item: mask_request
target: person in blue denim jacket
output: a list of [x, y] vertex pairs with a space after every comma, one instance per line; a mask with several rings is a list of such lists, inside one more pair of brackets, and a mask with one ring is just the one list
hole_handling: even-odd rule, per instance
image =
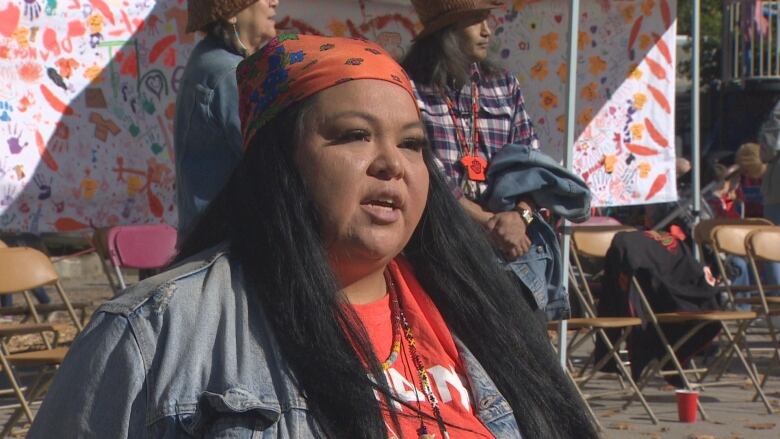
[[274, 17], [279, 0], [188, 0], [188, 32], [202, 31], [207, 35], [195, 47], [190, 55], [182, 77], [177, 99], [174, 123], [174, 143], [179, 237], [183, 238], [192, 228], [198, 216], [223, 187], [242, 156], [240, 122], [238, 112], [238, 94], [235, 74], [238, 63], [276, 35]]
[[230, 180], [181, 249], [181, 262], [169, 271], [143, 281], [102, 306], [72, 346], [33, 422], [28, 438], [413, 438], [597, 438], [583, 403], [556, 360], [545, 331], [532, 319], [529, 305], [511, 298], [512, 279], [490, 260], [494, 250], [456, 202], [433, 161], [410, 84], [401, 67], [377, 45], [363, 40], [282, 34], [237, 67], [245, 155]]

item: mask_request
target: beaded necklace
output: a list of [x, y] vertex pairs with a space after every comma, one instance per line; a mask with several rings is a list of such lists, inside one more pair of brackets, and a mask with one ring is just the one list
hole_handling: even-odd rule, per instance
[[[386, 277], [389, 287], [389, 292], [391, 296], [391, 300], [398, 305], [398, 314], [401, 325], [395, 325], [395, 320], [393, 320], [394, 326], [402, 327], [404, 332], [413, 362], [417, 372], [424, 396], [432, 406], [432, 410], [443, 439], [449, 439], [449, 435], [440, 410], [438, 401], [433, 391], [428, 374], [416, 349], [416, 342], [413, 335], [412, 329], [403, 311], [400, 300], [400, 297], [396, 290], [395, 283], [387, 272]], [[430, 434], [426, 425], [424, 424], [422, 414], [418, 413], [420, 420], [420, 427], [418, 430], [418, 439], [434, 439], [434, 435]]]
[[401, 314], [400, 305], [397, 294], [395, 293], [392, 281], [387, 272], [385, 276], [389, 285], [391, 285], [389, 293], [391, 305], [391, 323], [393, 330], [392, 347], [391, 352], [386, 360], [382, 364], [383, 370], [387, 371], [396, 361], [398, 359], [401, 347]]

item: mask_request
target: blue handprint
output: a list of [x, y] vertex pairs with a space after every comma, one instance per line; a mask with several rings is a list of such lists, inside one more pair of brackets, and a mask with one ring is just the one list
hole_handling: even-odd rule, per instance
[[55, 0], [47, 0], [46, 5], [45, 11], [48, 16], [52, 16], [55, 14], [57, 7], [57, 1]]
[[4, 101], [0, 101], [0, 122], [7, 122], [11, 121], [11, 118], [9, 112], [13, 112], [13, 107], [9, 103]]

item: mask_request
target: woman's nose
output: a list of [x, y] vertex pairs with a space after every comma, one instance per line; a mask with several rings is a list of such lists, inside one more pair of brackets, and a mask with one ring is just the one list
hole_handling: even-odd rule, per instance
[[403, 177], [404, 173], [404, 169], [400, 149], [395, 145], [384, 145], [378, 147], [377, 154], [368, 169], [369, 175], [384, 180], [399, 179]]

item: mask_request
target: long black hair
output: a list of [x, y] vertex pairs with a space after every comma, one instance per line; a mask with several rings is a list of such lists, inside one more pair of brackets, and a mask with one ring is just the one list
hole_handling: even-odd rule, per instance
[[[445, 92], [450, 89], [458, 90], [470, 80], [471, 72], [471, 62], [461, 47], [461, 41], [455, 26], [451, 25], [414, 42], [400, 64], [415, 83], [429, 86], [438, 92]], [[500, 70], [490, 61], [486, 60], [478, 63], [481, 74], [492, 75]]]
[[[293, 159], [307, 103], [286, 110], [259, 131], [228, 184], [206, 212], [180, 250], [181, 259], [228, 239], [232, 263], [242, 265], [248, 290], [257, 293], [286, 360], [307, 398], [310, 409], [328, 438], [386, 438], [386, 429], [380, 409], [393, 398], [362, 324], [347, 305], [330, 267], [320, 236], [317, 209], [310, 200]], [[524, 438], [587, 438], [596, 436], [583, 404], [558, 365], [545, 332], [516, 290], [517, 286], [494, 262], [494, 254], [482, 231], [464, 214], [436, 167], [427, 148], [423, 151], [430, 175], [430, 189], [424, 214], [404, 252], [419, 280], [452, 330], [475, 356], [511, 406]]]

